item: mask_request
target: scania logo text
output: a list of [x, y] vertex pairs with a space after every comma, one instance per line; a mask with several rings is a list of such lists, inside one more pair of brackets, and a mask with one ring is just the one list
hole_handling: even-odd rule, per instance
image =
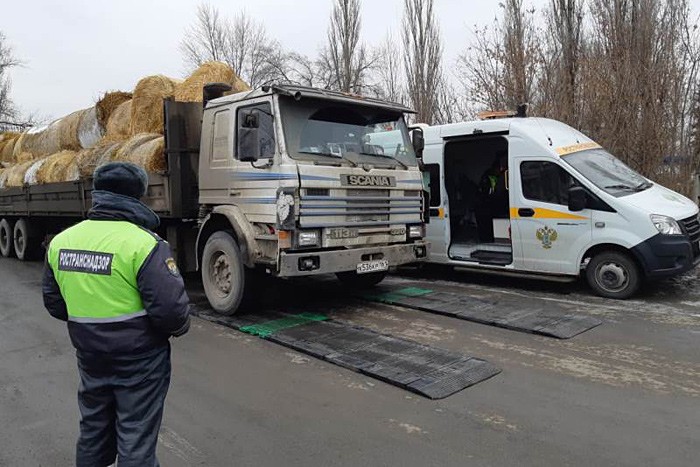
[[395, 177], [376, 175], [341, 175], [341, 184], [347, 186], [360, 186], [383, 187], [392, 187], [396, 186], [396, 182]]

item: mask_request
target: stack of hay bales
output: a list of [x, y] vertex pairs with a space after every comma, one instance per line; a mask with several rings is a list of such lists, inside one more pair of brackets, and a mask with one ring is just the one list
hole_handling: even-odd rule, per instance
[[206, 83], [221, 82], [231, 85], [235, 93], [250, 89], [229, 66], [219, 62], [209, 62], [204, 64], [183, 81], [172, 79], [162, 75], [148, 76], [139, 81], [132, 93], [118, 91], [106, 92], [94, 106], [74, 112], [45, 126], [33, 128], [21, 134], [13, 133], [0, 134], [0, 168], [8, 167], [0, 172], [0, 187], [8, 187], [76, 180], [90, 177], [97, 166], [112, 161], [129, 161], [141, 166], [150, 172], [163, 172], [168, 169], [164, 153], [164, 129], [163, 100], [171, 98], [183, 102], [201, 102], [203, 97], [202, 88]]

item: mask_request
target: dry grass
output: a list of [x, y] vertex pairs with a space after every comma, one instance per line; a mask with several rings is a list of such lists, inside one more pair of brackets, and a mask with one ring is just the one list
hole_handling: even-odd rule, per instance
[[97, 119], [100, 125], [104, 129], [106, 129], [111, 116], [122, 104], [132, 99], [132, 93], [118, 91], [106, 92], [101, 99], [95, 105]]
[[79, 137], [80, 122], [86, 112], [89, 112], [89, 109], [83, 109], [74, 112], [59, 120], [59, 148], [63, 150], [72, 150], [76, 151], [82, 149]]
[[106, 129], [106, 133], [103, 139], [105, 141], [123, 141], [129, 138], [131, 133], [131, 114], [132, 100], [128, 100], [119, 105], [112, 113], [107, 123]]
[[36, 157], [44, 157], [60, 150], [60, 120], [56, 120], [44, 128], [29, 130], [24, 136], [22, 140], [21, 152], [26, 152], [31, 153]]
[[0, 144], [0, 161], [5, 163], [9, 163], [14, 162], [14, 147], [19, 135], [15, 135], [15, 136], [7, 138]]
[[164, 154], [164, 137], [158, 134], [150, 134], [136, 135], [122, 145], [111, 160], [120, 161], [127, 161], [138, 165], [150, 172], [161, 172], [166, 170], [166, 164]]
[[5, 187], [22, 187], [24, 184], [25, 175], [30, 166], [35, 163], [33, 160], [29, 160], [29, 161], [17, 164], [8, 169], [6, 173], [6, 177]]
[[88, 178], [92, 176], [97, 167], [112, 160], [114, 156], [121, 146], [122, 143], [117, 142], [103, 141], [93, 148], [80, 151], [76, 159], [76, 164], [78, 171], [78, 176], [84, 178]]
[[142, 133], [163, 133], [163, 101], [165, 98], [172, 97], [179, 82], [161, 75], [147, 77], [140, 80], [134, 89], [131, 107], [131, 134], [136, 135]]
[[15, 162], [18, 164], [22, 164], [26, 162], [34, 161], [35, 159], [34, 155], [32, 153], [26, 152], [20, 152], [18, 155], [16, 150], [15, 152], [16, 154], [15, 158]]
[[75, 179], [75, 177], [70, 177], [73, 173], [77, 173], [77, 165], [76, 161], [78, 153], [74, 151], [66, 150], [54, 154], [45, 159], [43, 163], [39, 167], [36, 176], [37, 183], [42, 184], [68, 181], [72, 178]]
[[233, 89], [232, 92], [241, 92], [251, 89], [235, 73], [231, 67], [221, 62], [208, 62], [203, 64], [188, 77], [184, 82], [177, 86], [174, 97], [176, 101], [185, 102], [202, 102], [203, 98], [203, 86], [209, 83], [223, 83], [231, 85]]
[[4, 188], [6, 185], [7, 178], [9, 170], [9, 168], [0, 168], [0, 188]]

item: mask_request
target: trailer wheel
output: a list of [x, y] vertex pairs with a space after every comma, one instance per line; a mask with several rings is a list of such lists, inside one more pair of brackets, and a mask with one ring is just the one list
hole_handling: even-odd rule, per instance
[[595, 255], [590, 261], [586, 269], [586, 277], [589, 284], [596, 294], [603, 297], [617, 299], [625, 299], [631, 297], [639, 288], [641, 284], [641, 275], [637, 265], [632, 258], [623, 253], [612, 251], [605, 251]]
[[336, 276], [340, 282], [347, 286], [360, 289], [373, 287], [381, 282], [385, 278], [387, 273], [384, 271], [362, 274], [358, 274], [354, 271], [344, 272], [336, 273]]
[[0, 222], [0, 254], [4, 257], [10, 257], [14, 256], [13, 235], [13, 227], [8, 220], [3, 218]]
[[240, 308], [251, 303], [252, 297], [252, 288], [254, 281], [253, 272], [244, 266], [240, 250], [233, 237], [228, 232], [215, 232], [207, 241], [203, 251], [201, 272], [203, 284], [206, 295], [210, 304], [215, 311], [224, 315], [232, 315]]
[[39, 253], [40, 244], [38, 238], [30, 227], [29, 222], [25, 219], [20, 219], [14, 224], [13, 235], [13, 242], [14, 250], [18, 259], [22, 261], [28, 261], [41, 255]]

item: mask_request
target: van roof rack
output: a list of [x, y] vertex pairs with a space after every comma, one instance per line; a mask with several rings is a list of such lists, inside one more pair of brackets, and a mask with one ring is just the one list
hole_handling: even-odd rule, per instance
[[483, 111], [477, 114], [477, 118], [480, 120], [489, 120], [505, 118], [511, 118], [515, 117], [522, 118], [527, 118], [527, 111], [529, 107], [529, 103], [524, 103], [517, 106], [517, 111]]

